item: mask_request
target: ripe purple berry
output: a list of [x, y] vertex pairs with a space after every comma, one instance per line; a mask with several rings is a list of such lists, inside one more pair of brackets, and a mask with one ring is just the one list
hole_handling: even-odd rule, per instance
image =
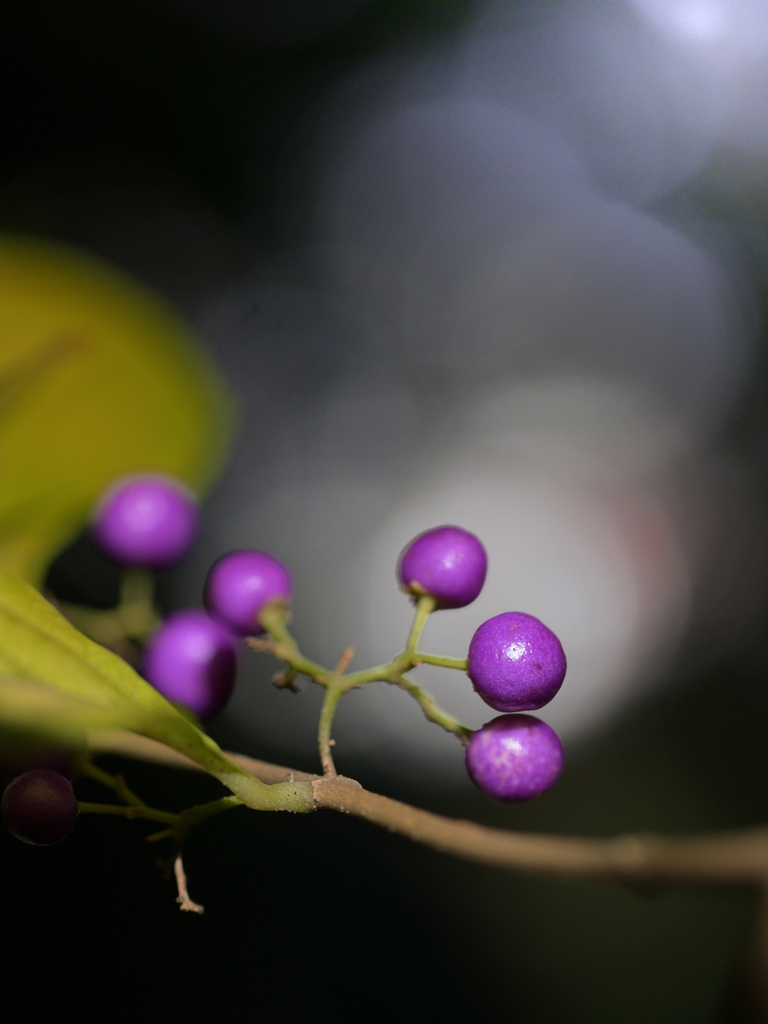
[[74, 827], [78, 812], [78, 805], [70, 783], [63, 775], [48, 769], [34, 769], [15, 778], [5, 789], [0, 806], [0, 811], [4, 823], [16, 838], [33, 845], [50, 845], [64, 839]]
[[562, 745], [557, 735], [549, 725], [533, 716], [518, 714], [509, 714], [498, 717], [473, 734], [466, 749], [466, 765], [473, 782], [488, 795], [506, 802], [522, 802], [538, 796], [556, 782], [563, 768], [564, 754]]
[[425, 532], [416, 537], [403, 551], [398, 562], [398, 577], [402, 586], [406, 591], [416, 595], [424, 592], [436, 599], [437, 607], [443, 609], [464, 607], [476, 599], [484, 584], [487, 571], [487, 557], [484, 547], [476, 536], [456, 526], [442, 526]]
[[196, 535], [198, 524], [197, 504], [193, 495], [180, 483], [169, 478], [158, 476], [143, 476], [120, 481], [106, 493], [96, 509], [91, 526], [92, 538], [107, 557], [122, 566], [158, 570], [167, 568], [179, 561], [188, 551]]
[[202, 719], [213, 717], [223, 709], [232, 692], [236, 670], [236, 654], [230, 637], [202, 611], [191, 609], [177, 612], [169, 616], [152, 637], [145, 651], [143, 665], [144, 677], [167, 699], [184, 705]]
[[204, 603], [210, 615], [236, 634], [244, 636], [258, 634], [264, 631], [257, 619], [261, 612], [270, 602], [290, 600], [292, 590], [291, 577], [286, 567], [270, 554], [259, 550], [239, 550], [222, 556], [210, 569], [204, 588]]
[[559, 690], [566, 672], [566, 659], [560, 642], [554, 633], [533, 616], [518, 612], [508, 612], [496, 616], [482, 623], [471, 639], [468, 656], [468, 673], [477, 692], [487, 704], [499, 711], [510, 712], [538, 709], [548, 703]]

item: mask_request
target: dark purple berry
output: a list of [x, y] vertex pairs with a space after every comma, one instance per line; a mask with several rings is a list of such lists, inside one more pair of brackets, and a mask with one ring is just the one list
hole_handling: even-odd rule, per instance
[[0, 811], [4, 823], [16, 838], [33, 845], [50, 845], [64, 839], [74, 827], [78, 812], [78, 805], [69, 780], [59, 773], [48, 769], [41, 768], [29, 771], [15, 778], [5, 789], [0, 806]]
[[205, 582], [204, 593], [205, 605], [210, 615], [236, 634], [244, 636], [258, 634], [264, 632], [258, 621], [259, 613], [271, 602], [289, 600], [292, 592], [291, 577], [286, 567], [270, 554], [259, 550], [239, 550], [222, 556], [212, 567]]
[[425, 532], [416, 537], [403, 551], [398, 562], [398, 577], [403, 588], [414, 595], [425, 593], [435, 598], [438, 608], [459, 608], [467, 605], [476, 599], [483, 587], [487, 571], [487, 556], [483, 546], [476, 536], [456, 526], [442, 526]]
[[167, 699], [185, 706], [201, 719], [213, 717], [223, 709], [232, 692], [236, 670], [236, 656], [231, 638], [201, 610], [183, 610], [170, 615], [152, 637], [144, 653], [143, 672], [147, 680]]
[[506, 802], [522, 802], [538, 796], [556, 782], [563, 768], [564, 754], [562, 745], [555, 731], [544, 722], [532, 716], [519, 714], [509, 714], [497, 717], [472, 735], [466, 750], [466, 765], [473, 782], [488, 795]]
[[496, 710], [508, 712], [538, 709], [548, 703], [559, 690], [566, 672], [566, 659], [560, 642], [554, 633], [533, 616], [518, 612], [508, 612], [496, 616], [484, 622], [476, 631], [470, 643], [468, 658], [468, 673], [476, 690], [485, 702]]
[[198, 513], [196, 499], [180, 482], [160, 476], [143, 476], [121, 481], [109, 490], [97, 507], [91, 526], [92, 538], [104, 554], [119, 565], [156, 570], [168, 568], [178, 562], [188, 551], [196, 535], [198, 524]]

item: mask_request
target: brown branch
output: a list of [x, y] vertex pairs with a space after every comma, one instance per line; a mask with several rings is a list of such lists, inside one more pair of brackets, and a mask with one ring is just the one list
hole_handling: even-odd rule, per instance
[[[768, 828], [762, 827], [733, 832], [681, 838], [630, 835], [606, 840], [519, 833], [440, 816], [368, 791], [346, 778], [323, 778], [236, 754], [226, 755], [264, 782], [312, 781], [316, 807], [350, 814], [446, 853], [495, 867], [576, 878], [611, 879], [642, 886], [681, 884], [709, 886], [752, 886], [768, 892]], [[161, 744], [129, 733], [109, 733], [94, 737], [94, 748], [178, 767], [199, 770], [190, 760]]]
[[180, 905], [180, 910], [203, 914], [205, 908], [191, 899], [188, 892], [186, 875], [184, 870], [182, 858], [179, 852], [174, 859], [174, 872], [177, 884], [178, 894], [176, 900]]

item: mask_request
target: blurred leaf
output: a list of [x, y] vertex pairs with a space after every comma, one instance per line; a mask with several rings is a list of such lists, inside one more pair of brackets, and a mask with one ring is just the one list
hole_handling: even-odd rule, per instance
[[0, 734], [16, 736], [27, 736], [67, 744], [81, 742], [89, 731], [114, 728], [125, 728], [127, 724], [125, 713], [120, 710], [105, 708], [57, 690], [34, 680], [0, 675]]
[[[43, 730], [55, 730], [55, 713], [61, 711], [62, 740], [92, 728], [125, 728], [157, 740], [181, 752], [223, 781], [248, 774], [224, 757], [217, 745], [135, 672], [125, 661], [80, 633], [30, 584], [0, 572], [0, 672], [5, 678], [0, 689], [0, 722], [11, 728], [33, 727], [38, 713]], [[25, 694], [23, 681], [31, 681]]]
[[98, 497], [118, 476], [150, 470], [174, 475], [199, 492], [209, 484], [219, 468], [231, 430], [231, 402], [218, 373], [177, 315], [157, 296], [114, 269], [78, 251], [50, 243], [0, 236], [0, 568], [38, 584], [51, 558], [84, 525]]

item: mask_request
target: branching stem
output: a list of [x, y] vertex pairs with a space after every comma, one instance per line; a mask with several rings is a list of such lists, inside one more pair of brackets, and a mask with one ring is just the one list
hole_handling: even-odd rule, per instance
[[[307, 658], [301, 653], [295, 640], [287, 628], [288, 610], [284, 603], [274, 602], [263, 609], [259, 617], [260, 624], [269, 634], [272, 639], [271, 653], [285, 662], [298, 673], [303, 674], [325, 686], [333, 673]], [[256, 638], [256, 644], [249, 637], [246, 642], [254, 649], [264, 649], [260, 642], [260, 638]]]
[[457, 719], [438, 705], [433, 695], [405, 676], [401, 676], [394, 680], [394, 684], [406, 691], [418, 702], [428, 720], [440, 726], [445, 730], [454, 734], [460, 739], [463, 744], [467, 743], [473, 732]]
[[405, 676], [406, 672], [424, 663], [466, 671], [467, 661], [420, 652], [418, 646], [428, 617], [436, 609], [436, 602], [430, 595], [418, 596], [414, 617], [405, 650], [388, 663], [345, 674], [352, 655], [351, 649], [346, 650], [335, 670], [331, 671], [304, 657], [288, 628], [288, 608], [280, 603], [272, 603], [261, 612], [259, 622], [268, 633], [268, 637], [248, 637], [245, 642], [251, 649], [270, 653], [287, 663], [288, 669], [274, 678], [277, 686], [292, 686], [295, 676], [302, 673], [326, 689], [318, 726], [318, 747], [325, 777], [334, 778], [336, 772], [331, 750], [333, 743], [331, 737], [332, 725], [339, 700], [347, 691], [378, 681], [390, 683], [403, 689], [417, 701], [428, 719], [455, 735], [465, 744], [472, 732], [452, 715], [439, 707], [433, 696]]
[[172, 827], [152, 835], [148, 837], [147, 842], [156, 842], [166, 838], [174, 838], [180, 845], [191, 829], [211, 817], [228, 809], [242, 805], [242, 801], [233, 795], [222, 798], [189, 808], [175, 815]]
[[141, 570], [126, 570], [122, 576], [119, 604], [113, 609], [96, 609], [60, 601], [56, 603], [59, 609], [75, 626], [92, 639], [110, 648], [129, 640], [143, 645], [162, 621], [154, 602], [154, 582], [151, 574]]
[[[315, 806], [353, 815], [441, 851], [495, 867], [565, 877], [624, 881], [629, 884], [728, 886], [750, 886], [768, 890], [768, 827], [757, 827], [734, 832], [696, 836], [629, 835], [606, 839], [520, 833], [441, 816], [365, 790], [349, 780], [317, 776], [229, 752], [227, 756], [267, 784], [286, 782], [313, 782]], [[109, 733], [97, 737], [101, 750], [195, 771], [204, 771], [198, 765], [160, 743], [129, 733]]]
[[148, 806], [131, 790], [120, 775], [113, 775], [94, 765], [87, 753], [80, 756], [78, 763], [78, 771], [113, 790], [125, 805], [79, 802], [80, 813], [90, 813], [122, 816], [128, 819], [140, 818], [161, 822], [171, 827], [149, 837], [149, 841], [156, 841], [163, 838], [172, 837], [180, 844], [190, 830], [210, 817], [234, 806], [239, 806], [242, 802], [238, 797], [231, 795], [189, 808], [179, 813], [162, 811]]
[[78, 769], [80, 773], [89, 777], [113, 790], [124, 803], [134, 807], [145, 807], [146, 805], [127, 785], [121, 775], [111, 775], [97, 766], [88, 758], [84, 757], [78, 763]]
[[331, 738], [332, 726], [339, 700], [346, 691], [346, 689], [340, 676], [336, 682], [327, 685], [324, 699], [319, 719], [318, 732], [318, 745], [324, 776], [331, 778], [336, 777], [337, 774], [331, 752], [333, 742]]
[[166, 812], [146, 806], [130, 806], [115, 804], [104, 804], [80, 801], [78, 805], [80, 813], [89, 813], [121, 816], [131, 820], [139, 818], [161, 822], [168, 824], [175, 824], [179, 816], [171, 812]]

